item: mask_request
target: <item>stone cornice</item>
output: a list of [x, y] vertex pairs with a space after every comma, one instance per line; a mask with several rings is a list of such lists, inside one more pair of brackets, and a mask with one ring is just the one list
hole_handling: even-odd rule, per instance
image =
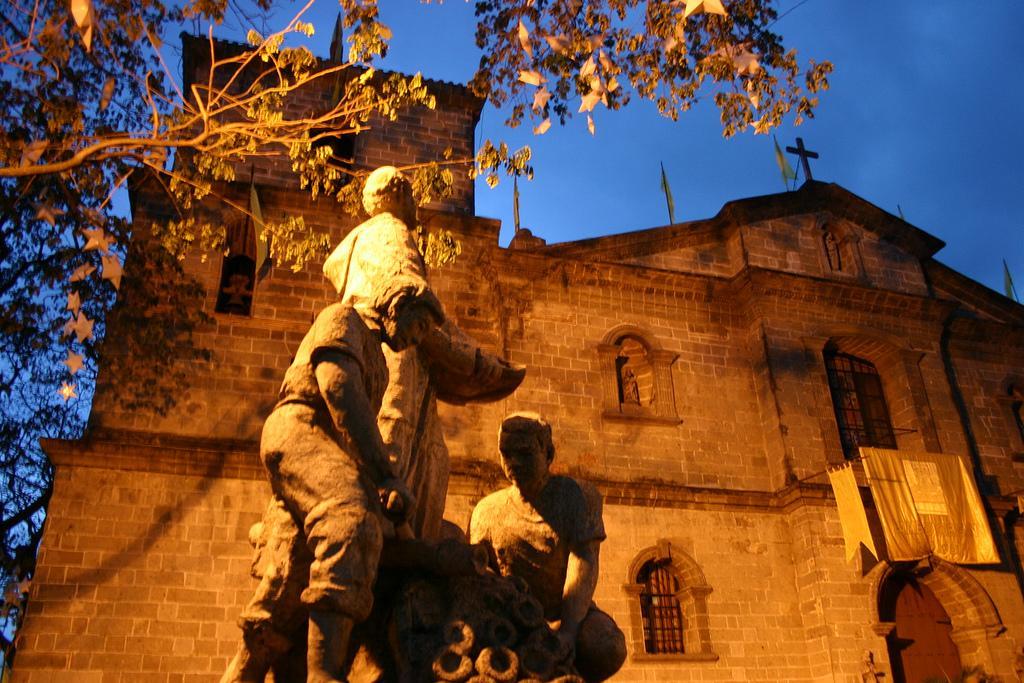
[[895, 316], [933, 323], [941, 323], [959, 306], [956, 302], [947, 300], [867, 286], [858, 282], [834, 280], [770, 269], [748, 266], [731, 280], [731, 287], [741, 297], [745, 291], [747, 300], [779, 299], [831, 304], [843, 308], [855, 308], [860, 311]]
[[258, 443], [251, 441], [173, 435], [123, 430], [91, 430], [81, 440], [70, 441], [51, 439], [40, 440], [43, 450], [57, 468], [93, 468], [190, 476], [256, 480], [265, 479], [266, 475], [258, 455]]
[[541, 280], [553, 275], [561, 277], [567, 284], [589, 286], [600, 289], [611, 288], [609, 298], [615, 298], [619, 290], [624, 289], [684, 298], [699, 303], [708, 303], [714, 300], [736, 298], [737, 302], [748, 304], [755, 300], [785, 299], [829, 304], [939, 324], [959, 306], [955, 301], [873, 287], [854, 280], [834, 280], [809, 275], [748, 265], [730, 278], [707, 274], [686, 273], [637, 264], [567, 258], [557, 254], [496, 249], [492, 256], [493, 262], [507, 267], [497, 269], [500, 276], [510, 279]]
[[[46, 439], [42, 441], [43, 449], [58, 469], [87, 468], [196, 477], [265, 481], [266, 473], [259, 459], [257, 442], [216, 438], [191, 437], [124, 430], [93, 430], [82, 439], [73, 441]], [[598, 474], [571, 472], [595, 485], [602, 494], [606, 505], [677, 509], [723, 511], [745, 510], [776, 514], [786, 514], [805, 506], [835, 506], [831, 488], [825, 484], [797, 483], [775, 491], [760, 491], [688, 486], [664, 480], [642, 479], [630, 481], [603, 477]], [[506, 485], [497, 463], [456, 458], [451, 464], [450, 493], [478, 499]], [[1016, 497], [985, 496], [992, 509], [1004, 513], [1016, 506]]]

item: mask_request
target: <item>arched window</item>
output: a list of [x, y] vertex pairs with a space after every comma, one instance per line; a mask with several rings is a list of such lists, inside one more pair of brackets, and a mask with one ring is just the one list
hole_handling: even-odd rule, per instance
[[879, 375], [874, 365], [867, 360], [825, 348], [824, 356], [831, 396], [845, 457], [850, 460], [859, 457], [859, 446], [869, 446], [895, 449], [897, 445]]
[[636, 581], [643, 587], [640, 594], [640, 607], [643, 626], [645, 651], [650, 654], [672, 654], [684, 652], [683, 628], [683, 615], [677, 595], [680, 589], [680, 585], [669, 560], [665, 559], [650, 560], [643, 565], [638, 573]]
[[664, 660], [713, 661], [719, 658], [711, 649], [707, 597], [711, 591], [700, 568], [685, 552], [663, 539], [654, 546], [641, 551], [630, 564], [624, 590], [630, 597], [630, 651], [633, 659]]

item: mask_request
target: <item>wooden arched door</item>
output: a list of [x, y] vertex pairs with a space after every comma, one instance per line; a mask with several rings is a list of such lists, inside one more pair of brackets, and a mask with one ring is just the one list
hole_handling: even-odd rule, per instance
[[928, 680], [955, 680], [961, 671], [961, 664], [957, 648], [950, 635], [952, 626], [950, 618], [932, 591], [913, 577], [906, 575], [895, 575], [888, 582], [885, 599], [889, 604], [884, 606], [896, 625], [887, 640], [894, 683], [922, 683]]

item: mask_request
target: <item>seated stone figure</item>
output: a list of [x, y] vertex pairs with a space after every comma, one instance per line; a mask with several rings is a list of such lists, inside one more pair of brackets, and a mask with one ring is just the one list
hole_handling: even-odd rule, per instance
[[542, 606], [549, 622], [558, 622], [557, 632], [566, 647], [575, 649], [575, 667], [587, 681], [602, 681], [610, 677], [621, 667], [626, 655], [624, 636], [613, 620], [593, 603], [593, 594], [597, 584], [600, 543], [605, 539], [601, 496], [591, 485], [563, 476], [551, 476], [549, 470], [554, 454], [551, 426], [536, 413], [517, 413], [509, 416], [502, 423], [499, 434], [502, 469], [513, 485], [484, 497], [473, 511], [470, 527], [471, 542], [484, 544], [488, 548], [492, 565], [500, 574], [520, 577]]

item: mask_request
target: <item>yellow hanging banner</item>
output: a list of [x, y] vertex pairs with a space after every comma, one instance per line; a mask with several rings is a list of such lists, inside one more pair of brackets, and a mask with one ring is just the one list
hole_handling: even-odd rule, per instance
[[838, 467], [827, 472], [836, 499], [841, 526], [843, 532], [847, 562], [851, 561], [855, 556], [861, 543], [877, 558], [878, 554], [872, 537], [863, 503], [851, 463]]
[[885, 449], [861, 448], [860, 450], [869, 485], [881, 522], [890, 560], [897, 561], [922, 559], [930, 554], [930, 545], [914, 506], [914, 501], [905, 477], [900, 452]]
[[861, 452], [873, 497], [880, 516], [891, 560], [916, 560], [931, 554], [957, 564], [977, 564], [1000, 563], [980, 496], [971, 475], [958, 455], [899, 451], [862, 447]]

